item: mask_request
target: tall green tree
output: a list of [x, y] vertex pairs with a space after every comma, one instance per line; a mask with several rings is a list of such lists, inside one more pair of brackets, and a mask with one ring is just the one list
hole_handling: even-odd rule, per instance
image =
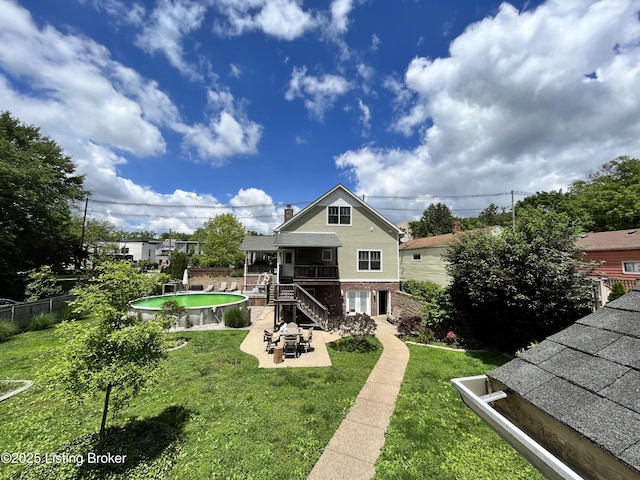
[[570, 189], [571, 201], [579, 208], [588, 212], [590, 219], [589, 229], [596, 231], [606, 231], [640, 227], [640, 160], [626, 156], [622, 156], [604, 164], [598, 171], [589, 175], [586, 181], [576, 181], [571, 184]]
[[462, 236], [460, 240], [450, 246], [444, 258], [448, 261], [447, 269], [452, 280], [448, 289], [459, 324], [466, 326], [475, 337], [503, 349], [513, 351], [534, 341], [539, 341], [567, 326], [590, 311], [592, 303], [592, 283], [586, 276], [586, 265], [579, 261], [581, 251], [574, 245], [578, 230], [565, 214], [531, 208], [522, 210], [517, 217], [516, 229], [506, 228], [499, 234], [479, 232]]
[[18, 274], [45, 265], [51, 265], [55, 271], [73, 259], [74, 241], [71, 225], [73, 203], [87, 195], [83, 188], [83, 176], [75, 175], [75, 166], [72, 161], [54, 141], [40, 134], [39, 128], [23, 124], [8, 112], [2, 112], [0, 116], [0, 213], [0, 290], [4, 295], [20, 297], [24, 294], [24, 279]]
[[246, 234], [244, 227], [240, 222], [233, 214], [228, 213], [219, 215], [214, 218], [207, 221], [201, 228], [197, 229], [193, 236], [195, 240], [204, 244], [203, 252], [208, 258], [208, 263], [217, 266], [241, 265], [244, 259], [242, 252], [240, 250], [240, 245]]
[[441, 202], [436, 204], [430, 204], [425, 210], [419, 221], [410, 222], [410, 227], [412, 235], [416, 238], [439, 235], [452, 232], [452, 227], [454, 218], [449, 207]]
[[75, 312], [90, 313], [97, 319], [97, 323], [90, 325], [80, 322], [66, 322], [61, 326], [60, 335], [65, 339], [46, 375], [72, 399], [77, 400], [104, 391], [104, 401], [99, 438], [98, 451], [104, 444], [107, 417], [111, 401], [116, 411], [155, 379], [162, 360], [166, 355], [163, 332], [164, 324], [162, 320], [143, 321], [129, 314], [130, 302], [137, 298], [150, 295], [156, 291], [161, 282], [161, 276], [148, 276], [127, 262], [105, 262], [96, 268], [97, 275], [90, 283], [73, 291], [78, 297], [71, 304]]

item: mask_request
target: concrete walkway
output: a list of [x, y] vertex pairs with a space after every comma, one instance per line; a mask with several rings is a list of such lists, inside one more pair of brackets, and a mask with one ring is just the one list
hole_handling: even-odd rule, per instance
[[375, 465], [385, 441], [385, 435], [397, 398], [409, 358], [409, 351], [406, 345], [395, 336], [396, 330], [394, 326], [388, 323], [384, 317], [374, 317], [377, 324], [376, 336], [381, 342], [384, 348], [383, 352], [350, 410], [327, 445], [322, 455], [309, 476], [308, 480], [368, 480], [375, 475]]
[[[406, 345], [396, 337], [396, 328], [387, 322], [384, 316], [374, 317], [377, 324], [376, 336], [383, 345], [384, 350], [353, 405], [329, 442], [319, 460], [308, 477], [309, 480], [368, 480], [375, 475], [375, 465], [385, 441], [385, 435], [397, 398], [409, 358], [409, 351]], [[330, 366], [331, 362], [325, 344], [338, 339], [340, 335], [314, 330], [313, 350], [295, 359], [288, 358], [281, 364], [273, 364], [273, 355], [266, 352], [262, 336], [263, 330], [273, 330], [273, 309], [267, 306], [257, 316], [252, 325], [251, 330], [239, 348], [243, 351], [257, 357], [261, 368], [274, 368]]]

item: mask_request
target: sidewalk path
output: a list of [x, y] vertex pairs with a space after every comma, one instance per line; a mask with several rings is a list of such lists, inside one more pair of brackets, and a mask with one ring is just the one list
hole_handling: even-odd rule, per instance
[[384, 347], [383, 352], [350, 410], [327, 445], [322, 455], [307, 480], [368, 480], [375, 475], [375, 465], [385, 441], [385, 435], [401, 385], [409, 358], [409, 351], [406, 345], [395, 336], [396, 329], [382, 317], [375, 317], [377, 325], [376, 335]]
[[[383, 352], [351, 408], [327, 445], [322, 455], [310, 474], [307, 480], [369, 480], [375, 475], [375, 465], [385, 441], [385, 435], [397, 398], [409, 358], [409, 351], [406, 345], [396, 337], [396, 328], [386, 321], [386, 316], [373, 317], [377, 324], [376, 336], [383, 345]], [[312, 367], [330, 366], [331, 362], [325, 344], [339, 338], [338, 334], [331, 334], [318, 330], [313, 331], [313, 350], [294, 359], [288, 358], [281, 364], [273, 364], [273, 355], [266, 352], [263, 340], [263, 330], [273, 330], [273, 307], [266, 307], [261, 311], [256, 310], [256, 317], [247, 336], [240, 346], [241, 350], [258, 358], [260, 368]]]

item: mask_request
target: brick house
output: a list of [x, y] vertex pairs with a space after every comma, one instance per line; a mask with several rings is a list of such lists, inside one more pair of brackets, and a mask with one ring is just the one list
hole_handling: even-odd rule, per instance
[[266, 273], [272, 274], [271, 300], [275, 307], [276, 319], [292, 316], [322, 326], [328, 316], [360, 312], [372, 315], [385, 314], [391, 311], [392, 293], [400, 288], [398, 245], [402, 231], [340, 183], [295, 215], [289, 206], [285, 211], [284, 222], [275, 229], [275, 235], [246, 237], [240, 247], [245, 254], [245, 291], [256, 290], [257, 278]]

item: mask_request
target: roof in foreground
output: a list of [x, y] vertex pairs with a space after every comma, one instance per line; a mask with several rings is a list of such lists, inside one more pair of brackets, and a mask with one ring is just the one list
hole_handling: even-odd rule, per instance
[[632, 291], [549, 338], [523, 354], [488, 374], [552, 417], [575, 430], [634, 469], [640, 472], [640, 362], [640, 285]]
[[594, 250], [617, 250], [640, 249], [640, 229], [623, 230], [603, 232], [599, 232], [581, 235], [576, 242], [578, 246], [586, 251]]

